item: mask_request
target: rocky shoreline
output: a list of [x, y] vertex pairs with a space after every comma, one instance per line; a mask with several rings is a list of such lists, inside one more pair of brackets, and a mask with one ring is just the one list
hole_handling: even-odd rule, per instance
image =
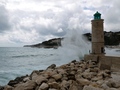
[[[58, 67], [57, 68], [55, 64], [53, 64], [50, 66], [45, 70], [37, 70], [33, 71], [30, 75], [22, 76], [23, 77], [18, 77], [14, 80], [10, 80], [8, 84], [9, 85], [4, 86], [0, 86], [0, 90], [120, 90], [120, 79], [117, 75], [109, 70], [100, 70], [98, 67], [98, 63], [94, 61], [86, 61], [82, 60], [78, 61], [74, 60], [73, 61], [67, 64], [62, 65]], [[116, 77], [113, 75], [116, 75], [117, 78], [113, 78]]]

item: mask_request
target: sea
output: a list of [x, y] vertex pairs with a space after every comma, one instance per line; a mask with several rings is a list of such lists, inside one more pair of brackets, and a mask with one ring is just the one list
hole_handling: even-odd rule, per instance
[[[23, 76], [28, 74], [28, 75], [32, 73], [33, 70], [44, 70], [49, 66], [52, 64], [56, 64], [58, 66], [69, 63], [70, 62], [73, 60], [82, 60], [84, 56], [89, 50], [87, 47], [86, 49], [84, 44], [84, 49], [81, 45], [82, 48], [75, 46], [71, 45], [67, 45], [65, 48], [61, 47], [57, 49], [50, 49], [40, 48], [22, 47], [0, 47], [0, 85], [2, 86], [7, 84], [10, 80], [14, 80], [17, 77]], [[110, 49], [106, 49], [107, 54], [109, 55], [113, 55], [114, 54], [118, 56], [120, 56], [120, 49], [114, 49], [108, 48]], [[79, 44], [78, 46], [80, 46]]]
[[[10, 81], [8, 80], [12, 80], [16, 78], [17, 77], [24, 75], [31, 74], [32, 71], [35, 70], [44, 70], [49, 66], [52, 64], [57, 64], [55, 65], [59, 66], [63, 64], [69, 63], [71, 61], [76, 59], [78, 60], [80, 59], [73, 50], [69, 50], [65, 49], [64, 50], [60, 48], [56, 49], [52, 49], [38, 48], [22, 47], [0, 47], [0, 85], [5, 85]], [[82, 55], [81, 58], [83, 57]]]

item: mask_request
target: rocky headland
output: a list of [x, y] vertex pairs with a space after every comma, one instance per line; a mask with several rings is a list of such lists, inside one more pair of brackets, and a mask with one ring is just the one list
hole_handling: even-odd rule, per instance
[[55, 64], [53, 64], [50, 66], [45, 70], [36, 70], [34, 71], [29, 75], [18, 77], [14, 80], [10, 80], [8, 84], [8, 85], [0, 87], [0, 90], [120, 90], [120, 74], [118, 73], [113, 72], [109, 70], [100, 70], [98, 67], [98, 63], [95, 61], [90, 61], [92, 60], [86, 61], [82, 60], [78, 61], [74, 60], [73, 61], [67, 64], [62, 65], [58, 67], [57, 68]]
[[[118, 32], [111, 32], [113, 31], [108, 32], [104, 31], [104, 34], [105, 46], [109, 47], [110, 46], [118, 46], [120, 43], [120, 31]], [[24, 47], [31, 47], [44, 48], [53, 48], [57, 49], [58, 47], [62, 46], [61, 43], [61, 41], [65, 38], [53, 38], [55, 39], [51, 39], [47, 41], [44, 41], [41, 43], [30, 45], [24, 45]], [[91, 33], [86, 33], [82, 35], [86, 38], [87, 38], [88, 41], [91, 41]]]
[[30, 45], [24, 45], [24, 47], [31, 47], [44, 48], [53, 48], [57, 49], [60, 45], [61, 47], [61, 40], [63, 40], [63, 38], [53, 38], [55, 39], [51, 39], [47, 41], [44, 41], [41, 43]]

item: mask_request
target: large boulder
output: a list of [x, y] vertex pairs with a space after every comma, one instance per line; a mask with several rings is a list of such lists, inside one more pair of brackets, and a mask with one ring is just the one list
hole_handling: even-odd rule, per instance
[[59, 90], [60, 88], [60, 84], [56, 82], [53, 82], [48, 84], [50, 88], [53, 88]]
[[49, 80], [47, 79], [46, 78], [42, 76], [37, 76], [39, 77], [36, 77], [35, 82], [38, 84], [36, 85], [40, 85], [42, 82], [47, 82]]
[[77, 79], [77, 81], [80, 85], [84, 86], [85, 85], [89, 85], [90, 83], [90, 81], [86, 79], [80, 78], [82, 79]]
[[56, 74], [52, 76], [56, 81], [61, 79], [62, 77], [62, 75], [60, 74]]
[[94, 87], [90, 85], [90, 86], [85, 85], [83, 89], [84, 90], [105, 90], [103, 89]]
[[33, 81], [31, 80], [25, 83], [22, 83], [17, 85], [14, 90], [34, 90], [36, 87], [36, 83]]
[[49, 87], [47, 83], [42, 83], [38, 90], [47, 90]]

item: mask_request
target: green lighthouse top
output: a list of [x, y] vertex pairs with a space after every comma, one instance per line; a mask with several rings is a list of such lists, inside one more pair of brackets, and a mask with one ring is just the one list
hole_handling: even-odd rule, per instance
[[94, 19], [96, 20], [101, 19], [101, 14], [97, 11], [94, 15]]

